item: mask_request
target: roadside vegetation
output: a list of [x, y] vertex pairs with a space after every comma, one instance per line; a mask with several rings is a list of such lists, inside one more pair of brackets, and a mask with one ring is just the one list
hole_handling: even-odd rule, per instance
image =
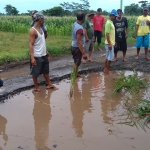
[[116, 94], [119, 92], [122, 92], [124, 96], [123, 106], [124, 112], [125, 113], [121, 114], [120, 113], [121, 119], [119, 119], [116, 121], [120, 124], [125, 124], [131, 126], [135, 126], [138, 130], [140, 126], [146, 133], [146, 128], [149, 128], [150, 130], [150, 100], [143, 98], [143, 94], [145, 90], [149, 87], [148, 84], [147, 80], [144, 78], [138, 77], [137, 73], [135, 70], [134, 73], [131, 75], [125, 76], [125, 74], [123, 73], [119, 73], [118, 78], [117, 76], [114, 80], [114, 89], [113, 93]]
[[[5, 63], [8, 62], [24, 60], [29, 58], [29, 48], [28, 50], [29, 45], [28, 38], [29, 28], [30, 30], [31, 17], [29, 16], [0, 16], [0, 65]], [[49, 35], [47, 39], [46, 40], [47, 46], [47, 50], [50, 52], [51, 56], [59, 56], [65, 54], [69, 54], [70, 52], [71, 40], [71, 34], [72, 26], [76, 19], [75, 17], [47, 17], [47, 19], [45, 22], [46, 26], [47, 24], [48, 35]], [[133, 37], [134, 29], [135, 27], [136, 17], [128, 17], [129, 23], [129, 36], [128, 41], [127, 39], [128, 44], [133, 44], [135, 43], [135, 39]], [[102, 45], [101, 43], [103, 49], [104, 47], [104, 34], [103, 32]]]

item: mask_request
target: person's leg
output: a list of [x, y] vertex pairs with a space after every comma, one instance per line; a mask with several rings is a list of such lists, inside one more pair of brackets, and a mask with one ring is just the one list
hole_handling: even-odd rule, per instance
[[98, 50], [102, 51], [102, 49], [100, 47], [101, 42], [102, 32], [98, 31], [97, 31], [97, 40], [98, 46]]
[[137, 36], [136, 43], [137, 50], [137, 54], [135, 58], [137, 61], [139, 59], [140, 49], [140, 48], [143, 44], [143, 37], [141, 36]]
[[91, 62], [93, 62], [92, 57], [93, 49], [94, 43], [93, 45], [93, 41], [94, 40], [90, 39], [89, 48], [89, 55], [88, 60]]
[[148, 33], [145, 37], [144, 35], [143, 44], [144, 42], [143, 46], [145, 47], [145, 58], [148, 60], [150, 60], [149, 56], [148, 58], [148, 54], [149, 40], [149, 35]]
[[127, 48], [127, 44], [126, 41], [125, 41], [121, 43], [120, 48], [122, 50], [123, 54], [123, 61], [126, 62], [127, 62], [126, 55]]
[[117, 54], [119, 50], [120, 46], [120, 42], [117, 42], [117, 47], [114, 48], [114, 61], [117, 61], [118, 57], [117, 59]]
[[34, 90], [36, 91], [40, 91], [40, 89], [38, 83], [38, 78], [34, 76], [32, 76], [32, 77], [34, 84]]

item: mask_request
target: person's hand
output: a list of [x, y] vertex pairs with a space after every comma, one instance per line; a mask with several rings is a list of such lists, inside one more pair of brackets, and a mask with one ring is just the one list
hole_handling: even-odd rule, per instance
[[82, 56], [84, 60], [87, 60], [87, 57], [85, 53], [83, 53]]
[[115, 42], [115, 48], [117, 48], [117, 42]]
[[111, 50], [112, 50], [112, 45], [110, 44], [108, 44], [108, 49]]
[[128, 38], [128, 34], [126, 32], [125, 38]]
[[148, 20], [146, 21], [147, 25], [150, 25], [150, 21]]
[[47, 51], [46, 55], [49, 59], [50, 57], [50, 55], [48, 51]]
[[34, 66], [38, 65], [36, 63], [36, 62], [35, 58], [32, 58], [31, 60], [31, 64]]
[[137, 36], [136, 32], [134, 35], [134, 38], [138, 37]]
[[86, 38], [86, 42], [89, 42], [89, 38], [87, 36]]

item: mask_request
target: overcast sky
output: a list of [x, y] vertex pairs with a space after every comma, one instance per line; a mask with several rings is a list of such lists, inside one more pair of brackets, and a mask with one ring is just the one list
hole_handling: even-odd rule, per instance
[[[59, 6], [61, 4], [59, 3], [67, 2], [71, 2], [75, 0], [1, 0], [0, 1], [0, 12], [5, 13], [4, 7], [8, 4], [12, 5], [12, 6], [16, 7], [19, 12], [19, 13], [26, 12], [28, 11], [26, 10], [35, 10], [35, 9], [40, 11], [43, 10], [51, 8], [55, 6]], [[101, 8], [104, 10], [111, 11], [113, 9], [118, 9], [120, 6], [120, 0], [89, 0], [90, 4], [90, 9], [95, 10], [100, 7]], [[126, 6], [131, 4], [132, 3], [136, 3], [140, 0], [123, 0], [123, 6]], [[74, 1], [80, 3], [80, 0], [76, 0]]]

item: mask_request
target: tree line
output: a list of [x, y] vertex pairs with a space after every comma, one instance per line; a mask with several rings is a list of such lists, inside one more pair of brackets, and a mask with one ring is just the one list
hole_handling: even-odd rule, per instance
[[[88, 0], [80, 0], [81, 2], [82, 3], [70, 2], [72, 3], [66, 2], [60, 3], [60, 6], [56, 6], [52, 8], [44, 10], [42, 10], [43, 14], [49, 16], [73, 16], [75, 15], [77, 11], [81, 10], [84, 11], [85, 14], [87, 14], [90, 8], [90, 4]], [[146, 6], [149, 8], [149, 12], [150, 10], [150, 4], [149, 2], [145, 0], [143, 0], [139, 1], [139, 4], [137, 4], [133, 3], [128, 6], [125, 6], [124, 13], [126, 15], [135, 15], [135, 16], [143, 14], [142, 13], [142, 8]], [[30, 15], [32, 11], [33, 10], [29, 10], [25, 13], [23, 13], [19, 14], [19, 12], [16, 7], [15, 7], [11, 5], [6, 5], [4, 8], [6, 12], [6, 14], [2, 13], [0, 13], [0, 15]], [[109, 15], [109, 12], [105, 10], [103, 10], [102, 14], [105, 15]]]

